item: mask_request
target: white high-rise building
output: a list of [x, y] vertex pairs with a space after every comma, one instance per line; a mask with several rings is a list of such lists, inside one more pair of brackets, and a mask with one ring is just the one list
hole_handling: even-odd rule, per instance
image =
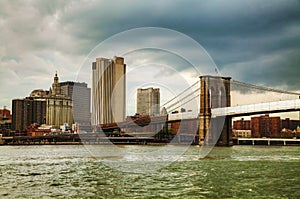
[[125, 76], [126, 70], [126, 64], [124, 64], [124, 58], [115, 56], [113, 59], [100, 58], [96, 58], [96, 62], [92, 62], [92, 125], [106, 124], [111, 123], [124, 121], [125, 117], [125, 108], [126, 86], [126, 80]]

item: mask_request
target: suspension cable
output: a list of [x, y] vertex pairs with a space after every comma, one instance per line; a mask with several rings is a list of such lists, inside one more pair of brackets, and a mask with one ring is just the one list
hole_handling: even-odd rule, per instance
[[191, 99], [184, 103], [180, 105], [175, 108], [174, 107], [171, 111], [167, 112], [169, 113], [184, 105], [191, 101], [200, 96], [200, 94], [197, 95]]
[[[194, 94], [200, 91], [198, 90], [200, 89], [197, 89], [195, 90], [190, 93], [186, 95], [184, 95], [186, 96], [180, 99], [181, 101], [184, 100]], [[164, 108], [169, 109], [173, 107], [179, 103], [181, 102], [176, 102]]]
[[281, 90], [279, 89], [275, 89], [262, 86], [260, 86], [252, 84], [242, 82], [234, 80], [230, 81], [235, 84], [240, 85], [247, 87], [250, 87], [255, 89], [267, 91], [280, 93], [285, 94], [297, 95], [300, 96], [300, 93], [293, 92]]
[[196, 81], [195, 83], [184, 90], [179, 94], [173, 98], [162, 105], [161, 107], [163, 107], [167, 104], [174, 100], [184, 93], [189, 89], [196, 85], [199, 81]]

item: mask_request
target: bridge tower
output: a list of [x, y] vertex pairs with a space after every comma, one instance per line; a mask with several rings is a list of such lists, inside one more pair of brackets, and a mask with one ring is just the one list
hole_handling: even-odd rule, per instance
[[232, 117], [220, 117], [212, 118], [211, 111], [212, 108], [230, 107], [231, 98], [230, 95], [230, 83], [231, 77], [209, 76], [200, 76], [200, 112], [199, 116], [200, 120], [199, 125], [199, 144], [207, 144], [210, 142], [215, 142], [217, 139], [217, 145], [222, 146], [232, 146], [232, 137], [231, 133], [232, 125]]

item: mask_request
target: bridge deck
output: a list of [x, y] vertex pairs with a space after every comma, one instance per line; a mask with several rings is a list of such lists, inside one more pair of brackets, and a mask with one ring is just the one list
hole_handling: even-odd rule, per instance
[[238, 106], [233, 107], [215, 108], [211, 110], [212, 114], [212, 117], [230, 116], [234, 117], [252, 115], [266, 113], [286, 112], [295, 111], [300, 111], [300, 100], [298, 99], [296, 100], [288, 100], [275, 102], [271, 102], [254, 104]]

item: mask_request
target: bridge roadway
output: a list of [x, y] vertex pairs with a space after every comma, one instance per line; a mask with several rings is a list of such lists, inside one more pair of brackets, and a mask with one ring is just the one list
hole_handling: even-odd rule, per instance
[[[300, 111], [300, 99], [295, 99], [297, 100], [289, 100], [273, 102], [260, 103], [256, 104], [244, 105], [232, 107], [215, 108], [211, 109], [212, 117], [211, 115], [212, 118], [225, 116], [238, 117], [243, 116], [247, 116], [259, 114], [273, 113], [286, 112], [296, 111]], [[169, 116], [168, 121], [172, 121], [184, 119], [193, 119], [198, 118], [198, 113], [194, 112], [187, 112], [183, 113], [169, 114]]]
[[212, 117], [230, 116], [232, 117], [247, 116], [259, 114], [272, 113], [283, 112], [300, 111], [300, 99], [296, 99], [298, 100], [289, 100], [273, 102], [262, 103], [246, 105], [237, 106], [233, 107], [229, 107], [217, 108], [211, 109]]

